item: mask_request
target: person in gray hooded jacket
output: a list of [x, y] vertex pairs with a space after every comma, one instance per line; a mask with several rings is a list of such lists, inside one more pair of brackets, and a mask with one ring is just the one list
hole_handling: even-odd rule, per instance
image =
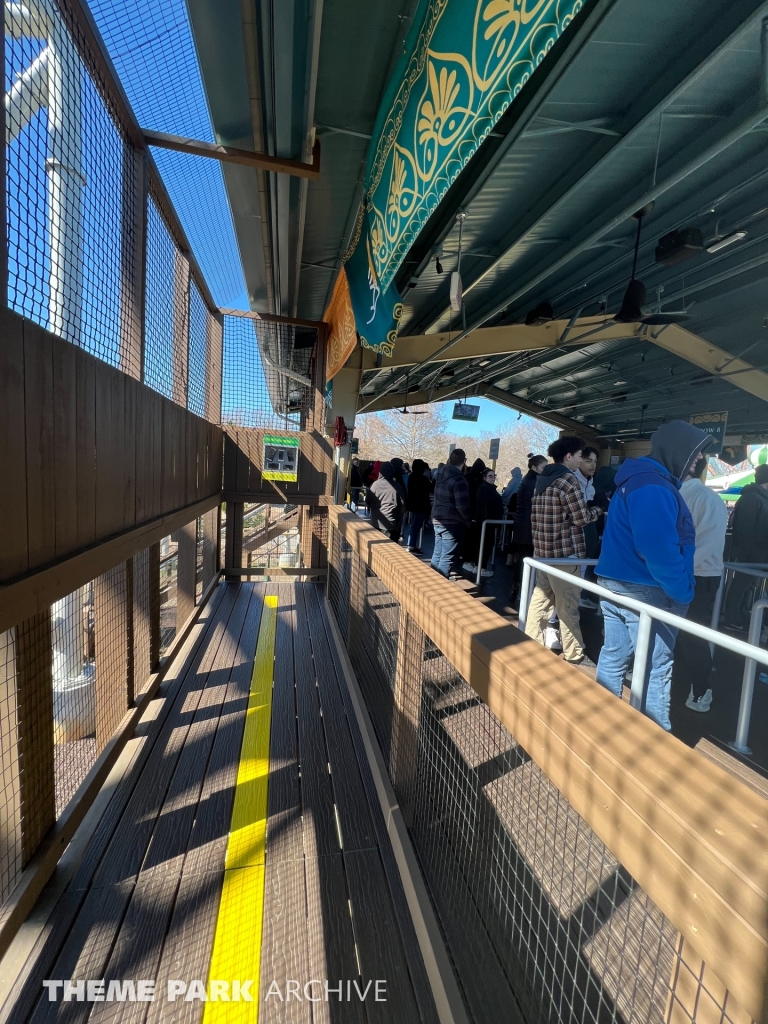
[[400, 538], [405, 502], [402, 489], [396, 481], [394, 469], [389, 461], [380, 465], [378, 478], [368, 490], [366, 499], [372, 522], [380, 530], [396, 543]]

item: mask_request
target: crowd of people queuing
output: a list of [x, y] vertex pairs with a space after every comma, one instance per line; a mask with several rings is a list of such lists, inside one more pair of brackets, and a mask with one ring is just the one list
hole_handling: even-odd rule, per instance
[[[709, 626], [722, 573], [728, 513], [722, 498], [705, 486], [710, 435], [688, 423], [672, 420], [653, 433], [649, 455], [598, 469], [599, 452], [579, 438], [565, 435], [550, 444], [547, 456], [530, 453], [526, 473], [516, 466], [500, 494], [495, 471], [478, 458], [469, 467], [464, 450], [456, 449], [433, 471], [424, 460], [375, 462], [364, 469], [354, 458], [350, 483], [351, 502], [357, 507], [364, 486], [371, 521], [391, 539], [420, 555], [424, 529], [430, 522], [435, 533], [431, 567], [449, 579], [466, 579], [465, 573], [493, 576], [487, 565], [495, 534], [489, 529], [481, 552], [482, 523], [506, 518], [513, 528], [506, 550], [513, 581], [510, 602], [515, 611], [519, 606], [525, 557], [574, 560], [558, 567], [577, 580], [572, 584], [539, 569], [522, 629], [545, 646], [560, 649], [566, 662], [595, 670], [595, 680], [619, 697], [632, 666], [641, 615], [621, 604], [622, 595]], [[644, 712], [664, 729], [671, 730], [670, 709], [673, 681], [689, 709], [704, 713], [712, 708], [712, 658], [709, 643], [653, 619]], [[768, 466], [758, 466], [754, 484], [745, 487], [732, 518], [734, 560], [768, 564]], [[724, 603], [727, 625], [743, 629], [751, 577], [737, 573]], [[603, 642], [596, 665], [586, 654], [580, 610], [595, 610], [602, 618]], [[594, 601], [577, 581], [587, 575], [618, 598]], [[594, 569], [578, 563], [598, 559]]]

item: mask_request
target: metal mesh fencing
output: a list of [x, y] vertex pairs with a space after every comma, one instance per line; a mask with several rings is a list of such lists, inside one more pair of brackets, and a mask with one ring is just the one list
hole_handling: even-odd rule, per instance
[[56, 813], [57, 817], [70, 801], [95, 761], [97, 754], [96, 731], [96, 653], [94, 587], [93, 583], [76, 590], [52, 606], [51, 616], [54, 746]]
[[154, 197], [148, 203], [147, 229], [145, 304], [145, 341], [144, 376], [145, 384], [181, 405], [187, 404], [188, 368], [189, 263], [178, 248]]
[[331, 544], [329, 599], [345, 641], [452, 958], [470, 1020], [478, 1023], [492, 1021], [648, 1024], [680, 1024], [698, 1019], [743, 1024], [748, 1019], [672, 925], [430, 639], [400, 607], [394, 597], [334, 529]]
[[243, 535], [241, 567], [266, 570], [270, 568], [294, 568], [300, 565], [301, 556], [298, 505], [245, 504], [243, 511]]
[[160, 657], [166, 655], [176, 636], [177, 618], [178, 543], [169, 535], [160, 542]]
[[230, 315], [224, 316], [222, 403], [222, 423], [235, 426], [298, 431], [306, 428], [307, 419], [313, 407], [313, 389], [310, 377], [317, 337], [315, 329]]
[[77, 26], [66, 24], [54, 0], [44, 0], [29, 6], [5, 4], [6, 176], [8, 265], [8, 303], [11, 308], [62, 337], [136, 377], [140, 375], [137, 347], [130, 342], [140, 330], [127, 291], [134, 286], [136, 275], [132, 234], [134, 222], [134, 155], [108, 101], [107, 92], [91, 61], [87, 64], [80, 55], [88, 50]]
[[17, 735], [18, 721], [16, 658], [16, 630], [12, 629], [0, 634], [0, 769], [2, 773], [2, 787], [0, 791], [0, 903], [4, 902], [18, 880], [24, 865], [24, 856], [21, 811], [21, 792], [19, 772]]

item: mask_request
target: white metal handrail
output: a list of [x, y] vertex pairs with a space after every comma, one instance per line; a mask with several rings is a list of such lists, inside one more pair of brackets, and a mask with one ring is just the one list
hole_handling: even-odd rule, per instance
[[[749, 708], [739, 718], [739, 732], [733, 748], [741, 738], [743, 747], [747, 750], [745, 728], [748, 733], [752, 690], [754, 683], [754, 670], [757, 663], [768, 666], [768, 651], [754, 644], [740, 640], [622, 594], [618, 594], [606, 588], [561, 570], [557, 565], [573, 565], [596, 564], [596, 560], [562, 559], [547, 561], [526, 557], [524, 561], [519, 619], [524, 628], [532, 587], [532, 572], [539, 570], [574, 586], [590, 591], [600, 597], [638, 612], [640, 617], [632, 678], [630, 702], [635, 709], [642, 710], [644, 698], [653, 618], [659, 621], [744, 657], [747, 661], [742, 691], [742, 707], [748, 702]], [[757, 614], [753, 614], [750, 639], [758, 619], [761, 624], [763, 610], [768, 604], [767, 600], [756, 603]], [[751, 661], [751, 686], [749, 688], [747, 670]]]

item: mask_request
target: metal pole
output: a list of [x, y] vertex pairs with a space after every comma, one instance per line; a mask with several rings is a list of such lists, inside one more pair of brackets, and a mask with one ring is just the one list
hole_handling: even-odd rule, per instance
[[[756, 668], [756, 661], [748, 657], [745, 662], [736, 738], [729, 746], [741, 754], [750, 755], [752, 751], [747, 744], [750, 723]], [[764, 612], [768, 605], [768, 599], [762, 599], [754, 603], [751, 614], [748, 643], [759, 647]]]
[[[725, 586], [725, 579], [727, 571], [724, 565], [721, 574], [719, 587], [715, 599], [710, 625], [713, 630], [717, 630], [719, 626], [723, 598]], [[714, 643], [710, 642], [710, 656], [714, 658], [715, 647]]]
[[529, 602], [529, 595], [531, 588], [532, 569], [528, 558], [525, 557], [522, 577], [518, 618], [518, 622], [522, 624], [521, 628], [525, 629], [525, 623], [527, 619], [527, 614]]
[[476, 577], [476, 585], [479, 587], [481, 581], [482, 565], [483, 556], [486, 531], [487, 520], [482, 523], [481, 531], [480, 546], [478, 554], [478, 559]]
[[638, 710], [642, 712], [645, 693], [646, 680], [652, 635], [652, 617], [643, 610], [640, 614], [632, 678], [630, 704]]

